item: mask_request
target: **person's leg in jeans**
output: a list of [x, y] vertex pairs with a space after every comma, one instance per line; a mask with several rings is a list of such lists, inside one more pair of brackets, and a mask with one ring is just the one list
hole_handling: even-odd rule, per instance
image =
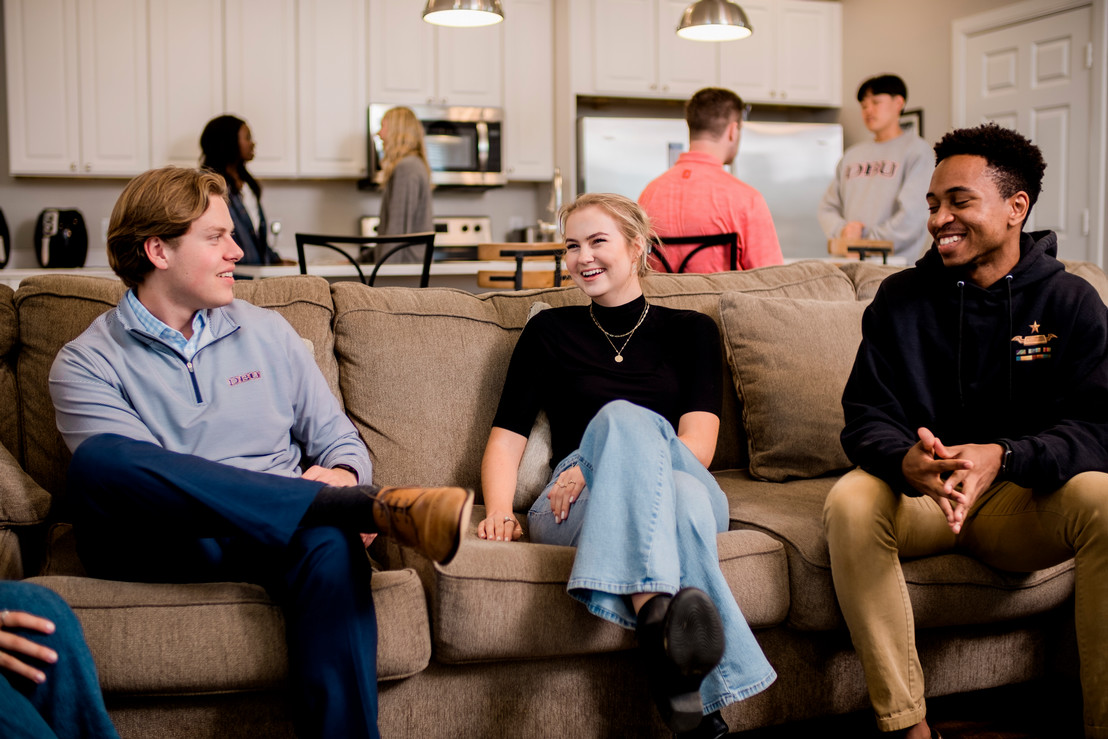
[[765, 659], [719, 568], [715, 535], [728, 529], [729, 516], [726, 498], [711, 475], [678, 438], [669, 423], [655, 413], [623, 400], [607, 404], [587, 427], [579, 451], [566, 462], [580, 464], [587, 485], [563, 523], [554, 525], [545, 491], [529, 515], [531, 537], [537, 541], [574, 545], [578, 548], [568, 588], [594, 614], [630, 629], [637, 623], [628, 596], [634, 593], [652, 592], [672, 595], [685, 586], [702, 589], [713, 600], [723, 622], [726, 642], [723, 660], [707, 677], [701, 687], [705, 713], [764, 690], [777, 676]]
[[45, 673], [45, 681], [39, 684], [7, 670], [0, 671], [0, 736], [11, 737], [28, 736], [88, 738], [118, 737], [105, 708], [93, 659], [86, 644], [80, 623], [63, 599], [54, 592], [35, 584], [15, 581], [0, 581], [0, 611], [21, 611], [47, 619], [55, 625], [54, 633], [48, 634], [25, 628], [0, 627], [4, 630], [48, 647], [57, 653], [58, 659], [53, 665], [13, 653], [17, 659]]

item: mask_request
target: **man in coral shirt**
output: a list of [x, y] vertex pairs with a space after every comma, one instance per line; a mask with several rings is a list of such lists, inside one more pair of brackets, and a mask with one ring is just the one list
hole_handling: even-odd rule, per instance
[[[728, 89], [706, 88], [694, 94], [685, 107], [690, 134], [690, 151], [680, 155], [673, 167], [647, 185], [638, 201], [649, 216], [656, 231], [660, 237], [693, 236], [736, 232], [739, 238], [739, 270], [783, 263], [783, 257], [770, 211], [763, 197], [756, 189], [733, 176], [723, 168], [733, 162], [738, 151], [744, 106], [740, 97]], [[730, 270], [730, 255], [725, 247], [705, 249], [691, 258], [686, 271], [707, 273]], [[666, 247], [667, 262], [676, 270], [687, 253], [697, 247], [695, 245]]]

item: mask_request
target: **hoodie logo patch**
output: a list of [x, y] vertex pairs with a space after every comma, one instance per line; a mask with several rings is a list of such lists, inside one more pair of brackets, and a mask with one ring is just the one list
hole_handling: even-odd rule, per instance
[[1051, 357], [1052, 348], [1048, 344], [1058, 336], [1052, 333], [1039, 333], [1041, 325], [1036, 321], [1029, 325], [1032, 334], [1014, 336], [1011, 341], [1023, 347], [1016, 351], [1015, 362], [1047, 359]]
[[241, 375], [228, 378], [228, 382], [230, 386], [235, 386], [247, 382], [261, 378], [261, 372], [256, 370]]

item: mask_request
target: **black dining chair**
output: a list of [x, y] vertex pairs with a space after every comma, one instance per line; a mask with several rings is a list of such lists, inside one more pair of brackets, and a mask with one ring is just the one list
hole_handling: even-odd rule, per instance
[[[304, 246], [326, 247], [340, 253], [354, 266], [360, 281], [369, 286], [373, 286], [380, 267], [394, 254], [409, 246], [424, 246], [420, 283], [420, 287], [428, 287], [430, 268], [433, 258], [435, 232], [422, 232], [418, 233], [375, 236], [333, 236], [295, 233], [300, 274], [308, 274]], [[359, 262], [339, 245], [376, 246], [385, 244], [388, 248], [384, 254], [377, 257], [372, 271], [367, 279]]]
[[659, 250], [654, 250], [651, 256], [657, 260], [667, 273], [686, 273], [691, 257], [703, 250], [716, 247], [729, 247], [730, 270], [735, 271], [739, 269], [740, 243], [739, 235], [735, 232], [727, 233], [696, 236], [664, 237], [658, 237], [658, 241], [667, 246], [690, 245], [694, 244], [699, 245], [687, 253], [676, 270]]

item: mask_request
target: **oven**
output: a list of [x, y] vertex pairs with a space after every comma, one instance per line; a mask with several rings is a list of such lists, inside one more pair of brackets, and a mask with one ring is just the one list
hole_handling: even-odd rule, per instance
[[[447, 216], [433, 218], [433, 227], [436, 234], [434, 261], [472, 261], [477, 259], [477, 244], [494, 241], [491, 237], [491, 218], [484, 216]], [[380, 219], [376, 216], [362, 216], [360, 220], [360, 232], [362, 236], [376, 236]]]

